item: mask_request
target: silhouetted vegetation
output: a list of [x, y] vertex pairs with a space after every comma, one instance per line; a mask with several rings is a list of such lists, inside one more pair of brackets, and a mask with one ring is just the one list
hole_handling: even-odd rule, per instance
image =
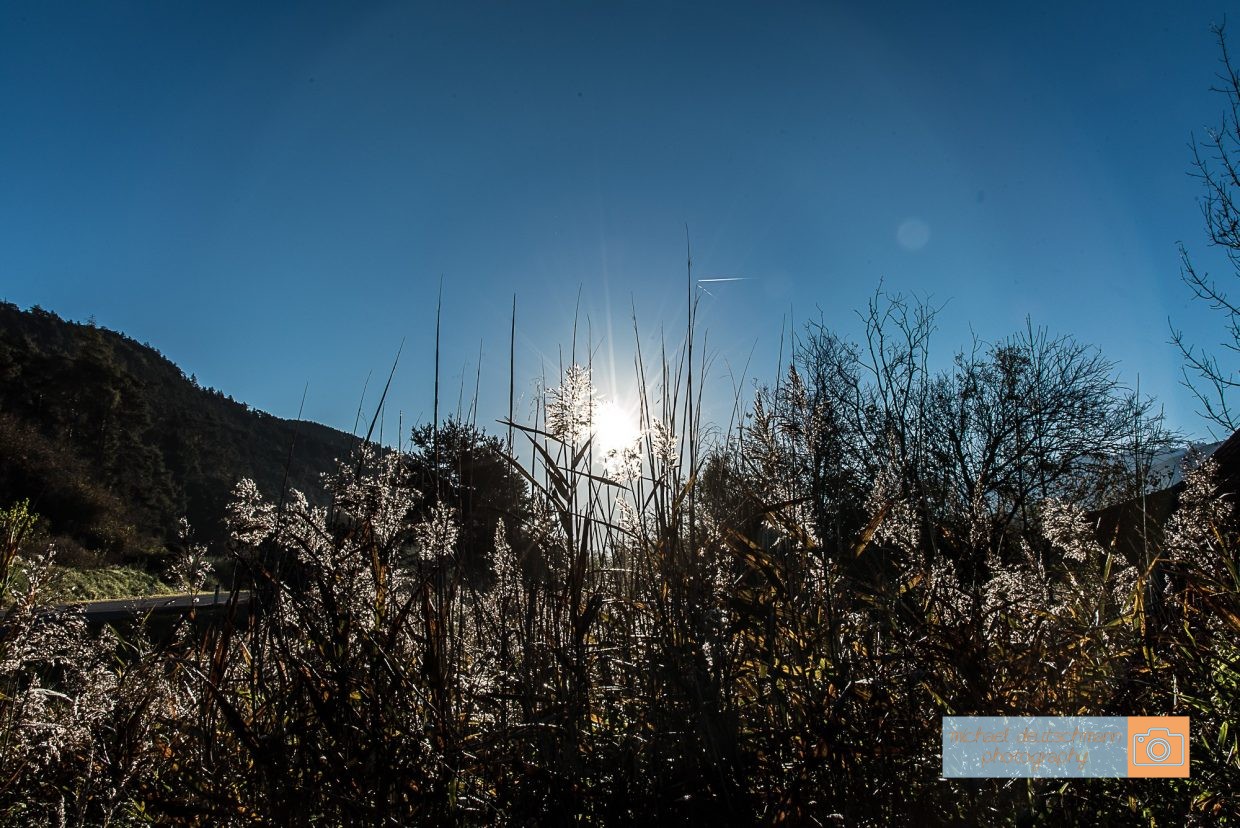
[[[503, 522], [507, 542], [519, 550], [535, 551], [536, 539], [529, 537], [523, 528], [528, 524], [530, 506], [526, 482], [512, 465], [503, 442], [472, 424], [449, 420], [436, 429], [431, 423], [413, 428], [410, 449], [403, 462], [408, 484], [421, 495], [414, 509], [419, 519], [428, 519], [436, 504], [443, 504], [455, 511], [459, 528], [459, 563], [473, 581], [489, 575], [496, 529]], [[529, 554], [529, 566], [538, 564], [539, 555]]]
[[[513, 448], [460, 422], [416, 429], [410, 452], [381, 452], [368, 445], [339, 465], [320, 504], [296, 490], [268, 497], [250, 480], [237, 484], [227, 513], [233, 563], [257, 589], [258, 613], [201, 629], [187, 623], [166, 645], [93, 636], [71, 614], [53, 620], [37, 611], [51, 565], [32, 541], [28, 511], [6, 512], [6, 622], [0, 637], [1, 811], [10, 823], [142, 824], [857, 824], [1220, 824], [1240, 818], [1230, 792], [1240, 787], [1237, 747], [1240, 526], [1212, 462], [1191, 470], [1177, 512], [1133, 561], [1097, 541], [1083, 507], [1154, 487], [1147, 458], [1164, 440], [1157, 418], [1119, 384], [1094, 350], [1033, 330], [962, 354], [945, 373], [926, 370], [932, 310], [879, 294], [871, 308], [863, 344], [811, 324], [784, 375], [757, 393], [742, 426], [709, 444], [683, 392], [703, 377], [685, 342], [648, 384], [639, 361], [640, 429], [630, 445], [599, 451], [590, 367], [573, 365], [544, 399], [535, 422], [511, 424], [522, 443]], [[940, 780], [939, 717], [946, 715], [1192, 715], [1192, 778], [1147, 781], [1138, 794], [1121, 779]], [[181, 530], [180, 588], [195, 589], [209, 576], [202, 548]]]
[[[1223, 111], [1216, 125], [1206, 128], [1204, 135], [1192, 137], [1193, 175], [1201, 181], [1203, 191], [1199, 201], [1209, 243], [1226, 254], [1233, 278], [1240, 277], [1240, 151], [1240, 72], [1231, 57], [1223, 23], [1213, 28], [1219, 46], [1221, 67], [1211, 90], [1223, 97]], [[1220, 354], [1215, 350], [1202, 346], [1195, 336], [1186, 337], [1183, 331], [1172, 328], [1172, 340], [1182, 354], [1185, 383], [1194, 393], [1200, 405], [1199, 413], [1228, 432], [1240, 428], [1240, 413], [1235, 410], [1234, 395], [1240, 384], [1240, 378], [1227, 361], [1220, 362]], [[1187, 246], [1181, 243], [1181, 278], [1195, 297], [1220, 315], [1223, 330], [1222, 347], [1231, 354], [1240, 349], [1240, 305], [1233, 290], [1193, 262]]]

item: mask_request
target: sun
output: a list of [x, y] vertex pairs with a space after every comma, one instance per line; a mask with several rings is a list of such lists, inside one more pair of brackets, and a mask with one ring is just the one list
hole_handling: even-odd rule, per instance
[[604, 455], [612, 451], [620, 451], [633, 445], [640, 435], [635, 415], [613, 400], [599, 404], [594, 413], [593, 423], [594, 443], [595, 448]]

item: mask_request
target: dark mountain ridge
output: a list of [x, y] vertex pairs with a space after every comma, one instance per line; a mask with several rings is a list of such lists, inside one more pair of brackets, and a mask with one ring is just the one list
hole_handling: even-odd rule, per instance
[[25, 312], [11, 303], [0, 303], [0, 509], [25, 497], [46, 520], [49, 533], [75, 564], [139, 562], [151, 569], [176, 540], [179, 518], [188, 517], [198, 540], [220, 552], [227, 539], [223, 519], [231, 491], [240, 478], [251, 477], [266, 495], [276, 497], [285, 483], [315, 497], [322, 473], [334, 469], [336, 458], [348, 456], [357, 440], [350, 435], [316, 423], [285, 420], [251, 408], [214, 389], [204, 388], [156, 350], [119, 333], [90, 324], [73, 323], [36, 306]]

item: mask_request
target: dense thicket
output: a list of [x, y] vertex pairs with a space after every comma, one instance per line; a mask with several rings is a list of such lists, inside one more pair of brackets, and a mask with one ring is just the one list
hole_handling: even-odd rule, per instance
[[525, 531], [530, 515], [529, 486], [510, 459], [503, 441], [471, 424], [452, 419], [438, 426], [424, 424], [413, 429], [408, 453], [403, 456], [401, 464], [406, 485], [419, 493], [414, 510], [415, 517], [426, 520], [440, 503], [454, 511], [459, 529], [459, 563], [471, 582], [488, 579], [497, 527], [504, 526], [505, 541], [526, 555], [529, 567], [538, 566], [537, 540]]
[[[188, 624], [167, 647], [91, 635], [73, 615], [39, 615], [47, 562], [28, 540], [32, 519], [22, 508], [0, 515], [7, 616], [0, 640], [0, 815], [14, 823], [241, 825], [1017, 824], [1212, 825], [1240, 819], [1232, 792], [1240, 787], [1240, 648], [1240, 525], [1209, 461], [1193, 470], [1167, 529], [1126, 557], [1097, 540], [1083, 507], [1150, 487], [1148, 457], [1161, 438], [1156, 418], [1114, 380], [1110, 366], [1087, 347], [1033, 330], [963, 353], [944, 373], [926, 370], [930, 310], [878, 296], [859, 344], [812, 325], [785, 376], [756, 394], [743, 428], [710, 445], [684, 393], [703, 370], [684, 347], [642, 390], [640, 437], [600, 457], [594, 446], [595, 395], [588, 366], [572, 366], [529, 424], [514, 424], [519, 451], [458, 423], [417, 431], [410, 454], [365, 449], [339, 465], [321, 506], [296, 489], [274, 499], [246, 480], [236, 486], [227, 514], [235, 563], [256, 586], [256, 615], [197, 632]], [[940, 716], [947, 715], [1191, 715], [1192, 778], [1184, 780], [1021, 780], [940, 780]], [[207, 574], [192, 543], [177, 570], [191, 589]]]
[[[187, 515], [203, 541], [221, 551], [227, 535], [221, 519], [232, 488], [241, 478], [254, 478], [262, 492], [279, 493], [288, 467], [288, 482], [317, 495], [319, 475], [332, 469], [336, 458], [348, 455], [353, 441], [348, 435], [316, 424], [274, 418], [200, 385], [152, 348], [117, 333], [90, 325], [69, 322], [38, 308], [23, 312], [12, 304], [0, 303], [0, 504], [29, 499], [71, 560], [83, 563], [106, 563], [135, 560], [152, 563], [176, 537], [178, 519]], [[289, 448], [295, 439], [296, 445], [289, 465]]]

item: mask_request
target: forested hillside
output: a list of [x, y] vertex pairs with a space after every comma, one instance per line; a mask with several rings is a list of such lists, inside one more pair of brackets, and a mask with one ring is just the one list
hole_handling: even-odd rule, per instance
[[305, 490], [312, 497], [321, 490], [318, 475], [333, 468], [333, 459], [349, 455], [353, 437], [314, 423], [284, 420], [253, 409], [197, 382], [151, 347], [105, 328], [70, 322], [37, 307], [25, 312], [12, 304], [0, 303], [0, 505], [28, 498], [62, 552], [62, 562], [84, 564], [139, 563], [153, 570], [176, 535], [179, 517], [188, 517], [199, 541], [218, 548], [225, 538], [222, 520], [230, 491], [239, 479], [249, 476], [268, 495], [278, 494], [287, 472], [289, 485]]

